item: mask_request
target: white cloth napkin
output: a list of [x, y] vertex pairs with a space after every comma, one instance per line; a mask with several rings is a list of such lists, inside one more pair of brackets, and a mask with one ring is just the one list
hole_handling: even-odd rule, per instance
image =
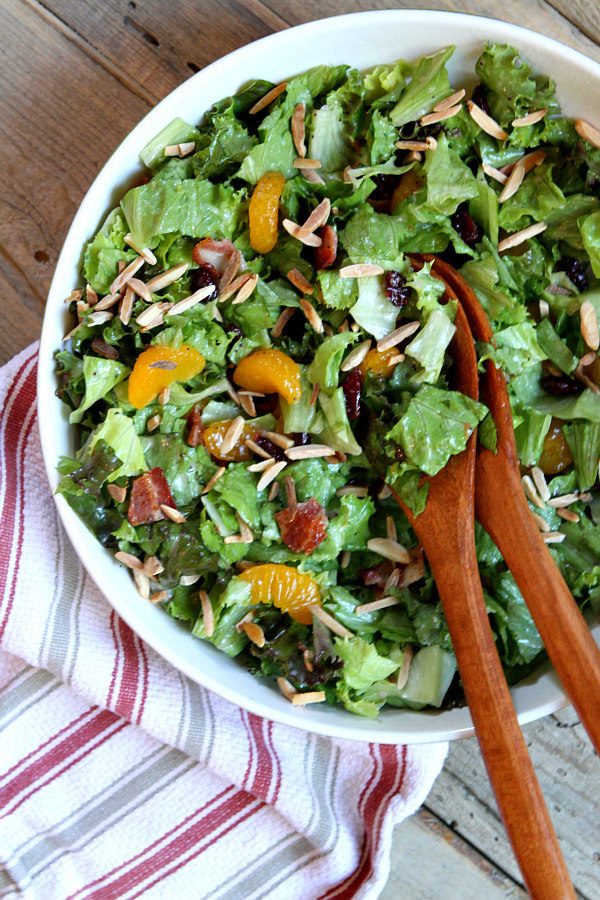
[[328, 739], [269, 722], [241, 710], [184, 677], [150, 649], [121, 621], [83, 570], [58, 521], [42, 463], [35, 411], [36, 346], [30, 347], [0, 370], [0, 829], [0, 895], [39, 898], [119, 898], [139, 896], [200, 898], [340, 898], [377, 896], [387, 877], [392, 826], [420, 807], [442, 765], [448, 745], [395, 747]]

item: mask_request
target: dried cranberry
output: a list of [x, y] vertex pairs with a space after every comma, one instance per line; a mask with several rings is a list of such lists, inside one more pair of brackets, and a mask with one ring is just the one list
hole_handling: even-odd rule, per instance
[[286, 460], [285, 452], [282, 448], [272, 442], [267, 438], [257, 434], [254, 438], [255, 443], [276, 460], [281, 461]]
[[322, 269], [331, 267], [335, 262], [337, 254], [338, 244], [338, 239], [336, 229], [330, 225], [326, 225], [317, 231], [317, 235], [321, 238], [321, 246], [314, 248], [314, 264], [316, 269]]
[[207, 302], [217, 298], [219, 292], [218, 287], [220, 278], [219, 274], [213, 266], [207, 263], [201, 263], [198, 268], [192, 271], [191, 280], [191, 288], [193, 293], [206, 286], [213, 285], [214, 289], [213, 293], [206, 298]]
[[202, 441], [202, 431], [201, 410], [199, 406], [195, 405], [187, 415], [188, 432], [186, 440], [187, 444], [191, 447], [198, 447]]
[[409, 301], [411, 296], [412, 290], [407, 284], [406, 277], [397, 271], [390, 271], [385, 274], [386, 295], [388, 300], [396, 307], [401, 308], [405, 306]]
[[483, 238], [483, 232], [481, 228], [470, 215], [465, 204], [461, 204], [456, 211], [451, 217], [450, 221], [453, 228], [457, 232], [464, 243], [473, 248]]
[[359, 418], [361, 405], [361, 397], [362, 383], [359, 369], [355, 368], [346, 375], [342, 382], [342, 386], [344, 394], [347, 413], [349, 420], [355, 420]]
[[585, 385], [581, 382], [571, 378], [565, 375], [557, 376], [547, 374], [542, 376], [540, 380], [543, 389], [554, 396], [566, 396], [580, 394], [584, 389]]
[[473, 90], [471, 100], [487, 114], [491, 116], [491, 112], [487, 98], [487, 90], [482, 84], [478, 84]]
[[263, 397], [254, 397], [254, 403], [258, 416], [262, 416], [270, 414], [278, 418], [280, 413], [280, 409], [279, 398], [277, 394], [268, 394]]
[[578, 260], [572, 257], [565, 256], [560, 259], [555, 268], [555, 271], [563, 271], [574, 286], [581, 292], [586, 291], [588, 287], [588, 279], [586, 273], [586, 266]]
[[372, 179], [377, 187], [370, 195], [370, 200], [383, 201], [388, 201], [391, 197], [398, 183], [398, 177], [390, 174], [379, 174], [372, 177]]
[[301, 433], [292, 433], [288, 436], [294, 441], [296, 445], [305, 445], [310, 443], [310, 434], [305, 432]]
[[119, 353], [117, 349], [100, 339], [97, 338], [92, 341], [91, 348], [93, 352], [107, 359], [116, 360], [119, 358]]

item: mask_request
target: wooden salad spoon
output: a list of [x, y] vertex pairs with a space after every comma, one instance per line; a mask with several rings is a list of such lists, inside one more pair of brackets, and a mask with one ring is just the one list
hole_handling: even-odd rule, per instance
[[[480, 580], [474, 539], [474, 485], [476, 436], [473, 432], [464, 452], [454, 456], [438, 474], [428, 479], [429, 487], [426, 508], [416, 518], [396, 493], [395, 498], [407, 516], [423, 548], [434, 576], [446, 618], [464, 689], [482, 754], [504, 823], [528, 890], [536, 900], [562, 900], [575, 896], [552, 823], [521, 732], [490, 627]], [[456, 331], [451, 348], [454, 360], [455, 387], [473, 399], [478, 398], [478, 371], [473, 339], [464, 311], [457, 304]], [[447, 289], [447, 297], [455, 299], [453, 292]]]
[[[497, 449], [494, 453], [478, 445], [475, 478], [475, 503], [476, 517], [498, 547], [522, 594], [539, 631], [549, 657], [596, 749], [600, 753], [600, 651], [579, 608], [576, 603], [532, 516], [523, 491], [506, 382], [503, 373], [487, 360], [485, 374], [480, 379], [482, 400], [491, 411], [497, 429]], [[452, 266], [434, 257], [428, 257], [434, 261], [434, 269], [457, 295], [466, 315], [475, 340], [489, 344], [493, 339], [490, 323], [474, 292], [463, 278]]]

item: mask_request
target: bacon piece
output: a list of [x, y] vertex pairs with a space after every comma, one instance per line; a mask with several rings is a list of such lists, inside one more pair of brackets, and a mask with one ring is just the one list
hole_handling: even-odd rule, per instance
[[337, 257], [338, 239], [336, 230], [333, 226], [325, 225], [316, 232], [321, 239], [321, 246], [314, 248], [314, 261], [316, 269], [324, 269], [333, 265]]
[[234, 245], [228, 240], [217, 241], [210, 238], [205, 238], [199, 242], [194, 246], [192, 255], [194, 262], [200, 265], [209, 265], [221, 275], [223, 274], [231, 255], [237, 251]]
[[390, 561], [386, 560], [369, 569], [362, 571], [361, 576], [364, 585], [370, 587], [384, 588], [391, 574], [394, 567], [394, 563]]
[[293, 505], [275, 514], [284, 543], [294, 552], [312, 553], [321, 542], [325, 539], [327, 531], [327, 517], [322, 507], [315, 498], [311, 498], [305, 502]]
[[175, 502], [173, 498], [162, 468], [156, 467], [136, 479], [132, 483], [128, 513], [128, 521], [134, 526], [152, 523], [166, 518], [161, 509], [161, 504], [175, 509]]
[[188, 430], [186, 441], [190, 447], [198, 447], [202, 441], [202, 431], [201, 412], [199, 407], [196, 404], [190, 411], [187, 416]]

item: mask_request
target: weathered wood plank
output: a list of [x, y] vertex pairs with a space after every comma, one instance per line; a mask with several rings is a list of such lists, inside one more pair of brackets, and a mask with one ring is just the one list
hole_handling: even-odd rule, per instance
[[[578, 49], [595, 59], [600, 61], [600, 48], [576, 26], [580, 19], [584, 22], [593, 17], [595, 30], [585, 32], [597, 39], [600, 35], [600, 10], [597, 4], [589, 4], [584, 0], [551, 0], [550, 4], [541, 0], [505, 0], [501, 4], [494, 0], [473, 0], [467, 3], [460, 0], [305, 0], [301, 3], [290, 3], [285, 0], [262, 0], [268, 7], [292, 25], [328, 16], [372, 9], [405, 8], [419, 8], [466, 12], [497, 18], [525, 26], [548, 35]], [[578, 10], [576, 15], [566, 13], [574, 7]]]
[[143, 3], [132, 0], [113, 0], [109, 3], [99, 3], [94, 0], [43, 0], [43, 4], [33, 0], [40, 9], [44, 9], [80, 37], [101, 61], [122, 71], [133, 87], [158, 100], [193, 73], [234, 49], [286, 26], [284, 19], [257, 0], [231, 1], [205, 0], [200, 4], [191, 0], [175, 0], [167, 5], [159, 0], [147, 0]]
[[[576, 888], [584, 896], [591, 898], [600, 896], [600, 868], [598, 864], [600, 825], [600, 807], [598, 800], [600, 764], [573, 710], [569, 709], [526, 726], [524, 730], [532, 758]], [[476, 741], [468, 740], [452, 744], [445, 767], [426, 802], [427, 807], [517, 881], [521, 879], [499, 817]]]
[[559, 12], [592, 41], [600, 44], [600, 7], [597, 2], [589, 2], [589, 0], [548, 0], [548, 4]]
[[499, 900], [506, 898], [513, 900], [525, 897], [525, 892], [509, 878], [496, 868], [434, 815], [422, 809], [413, 817], [400, 824], [394, 831], [391, 856], [391, 871], [386, 885], [380, 896], [382, 900], [395, 900], [399, 897], [407, 897], [411, 900], [427, 900], [442, 896], [447, 900]]
[[[8, 0], [3, 5], [3, 52], [0, 58], [1, 105], [0, 128], [1, 141], [0, 164], [5, 180], [0, 206], [0, 243], [3, 248], [1, 262], [4, 283], [2, 296], [4, 319], [0, 335], [0, 360], [5, 361], [37, 335], [53, 270], [67, 229], [87, 187], [109, 154], [149, 107], [118, 82], [18, 0]], [[90, 222], [90, 232], [97, 225]]]

